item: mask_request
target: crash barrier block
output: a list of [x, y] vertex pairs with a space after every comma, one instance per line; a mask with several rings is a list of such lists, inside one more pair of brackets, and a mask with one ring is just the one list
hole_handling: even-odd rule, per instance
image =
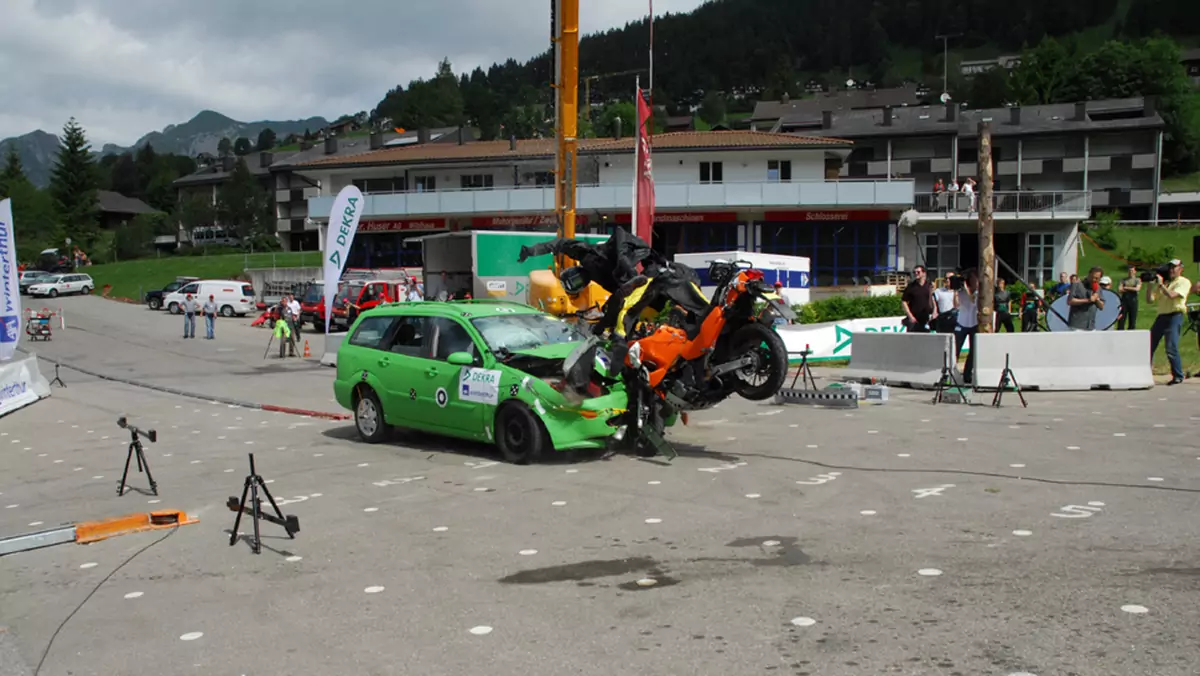
[[1016, 380], [1023, 390], [1109, 390], [1148, 389], [1154, 385], [1149, 348], [1150, 336], [1149, 331], [1067, 331], [1063, 332], [1044, 332], [976, 334], [975, 387], [994, 388], [999, 384], [1007, 355]]
[[345, 334], [335, 334], [329, 333], [325, 335], [325, 345], [324, 352], [320, 361], [321, 365], [336, 367], [337, 363], [337, 353], [345, 337]]
[[40, 372], [36, 355], [29, 354], [25, 357], [0, 364], [0, 417], [38, 401], [43, 398], [50, 396], [49, 382]]
[[867, 383], [885, 382], [889, 385], [926, 389], [935, 387], [941, 376], [943, 367], [948, 361], [953, 366], [957, 361], [952, 357], [954, 350], [954, 336], [950, 334], [931, 334], [876, 332], [853, 333], [854, 348], [849, 366], [840, 375], [843, 379]]
[[845, 408], [858, 408], [858, 397], [856, 393], [844, 388], [817, 390], [781, 388], [775, 396], [775, 404], [785, 404], [808, 405]]
[[189, 518], [185, 512], [176, 510], [164, 510], [145, 513], [137, 513], [98, 521], [77, 523], [75, 527], [75, 542], [82, 544], [86, 544], [103, 540], [115, 536], [142, 531], [173, 528], [198, 522], [197, 518]]

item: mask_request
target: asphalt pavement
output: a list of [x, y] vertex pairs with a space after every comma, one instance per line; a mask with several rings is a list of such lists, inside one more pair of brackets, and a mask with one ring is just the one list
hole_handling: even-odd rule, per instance
[[[673, 461], [574, 455], [529, 468], [507, 465], [488, 447], [400, 431], [390, 443], [372, 446], [357, 441], [352, 423], [265, 412], [103, 380], [63, 368], [65, 390], [0, 420], [0, 536], [151, 509], [182, 509], [200, 521], [178, 529], [121, 536], [91, 545], [65, 545], [0, 557], [0, 674], [42, 674], [659, 674], [1191, 675], [1200, 661], [1200, 579], [1195, 512], [1200, 505], [1200, 446], [1194, 441], [1200, 388], [1191, 384], [1142, 392], [1031, 393], [1027, 410], [1010, 394], [1001, 408], [930, 404], [928, 394], [893, 390], [889, 403], [850, 411], [729, 401], [668, 435], [682, 455]], [[216, 341], [182, 340], [181, 319], [93, 298], [63, 300], [68, 327], [37, 353], [132, 381], [185, 385], [204, 395], [333, 411], [330, 370], [303, 360], [261, 359], [268, 332], [224, 319]], [[234, 516], [223, 503], [243, 489], [250, 451], [284, 512], [299, 516], [302, 531], [292, 541], [279, 526], [263, 524], [263, 554], [253, 555], [244, 539], [228, 545]], [[132, 493], [115, 493], [130, 438], [114, 422], [121, 415], [160, 434], [145, 450], [160, 495], [148, 495], [147, 477], [131, 469]], [[319, 334], [306, 334], [317, 357]]]

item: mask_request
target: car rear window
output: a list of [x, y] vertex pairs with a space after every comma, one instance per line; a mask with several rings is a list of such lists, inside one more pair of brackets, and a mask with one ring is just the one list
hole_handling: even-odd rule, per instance
[[242, 292], [243, 296], [248, 297], [253, 297], [255, 294], [254, 290], [252, 286], [248, 284], [242, 286]]
[[368, 316], [362, 319], [349, 342], [352, 345], [374, 349], [383, 349], [382, 342], [391, 329], [397, 318], [391, 317]]

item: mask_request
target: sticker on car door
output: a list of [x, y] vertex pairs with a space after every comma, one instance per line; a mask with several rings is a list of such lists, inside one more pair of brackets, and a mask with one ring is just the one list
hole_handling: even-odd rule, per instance
[[460, 372], [460, 379], [459, 396], [460, 400], [483, 404], [494, 405], [498, 403], [499, 384], [501, 376], [501, 371], [493, 370], [463, 367]]

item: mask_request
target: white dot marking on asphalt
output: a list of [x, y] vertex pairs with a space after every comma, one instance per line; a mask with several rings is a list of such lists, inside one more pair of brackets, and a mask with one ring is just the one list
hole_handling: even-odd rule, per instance
[[566, 501], [555, 501], [550, 504], [553, 506], [564, 506], [567, 504]]
[[653, 480], [646, 483], [649, 485], [661, 485], [662, 482], [658, 480]]
[[301, 561], [303, 557], [298, 555], [294, 555], [286, 558], [285, 561], [292, 562], [296, 562]]
[[60, 459], [58, 459], [54, 461], [54, 464], [60, 464], [64, 462], [64, 460]]
[[179, 638], [180, 640], [185, 641], [191, 641], [199, 639], [203, 636], [203, 632], [191, 632], [183, 634]]
[[1165, 480], [1161, 477], [1148, 477], [1147, 479], [1148, 481], [1157, 482], [1161, 482]]
[[745, 497], [749, 499], [757, 499], [761, 497], [761, 495], [756, 493], [749, 493], [751, 494], [746, 494]]
[[791, 624], [798, 627], [808, 627], [812, 626], [816, 624], [816, 620], [812, 618], [808, 617], [796, 617], [791, 620]]
[[224, 473], [232, 473], [236, 470], [232, 469], [226, 469], [225, 468]]
[[96, 475], [91, 478], [94, 480], [99, 480], [104, 478], [104, 476], [102, 475]]
[[1089, 506], [1102, 507], [1106, 506], [1104, 502], [1096, 501], [1087, 502]]
[[1080, 450], [1080, 447], [1078, 446], [1066, 446], [1067, 450]]
[[370, 594], [378, 593], [384, 591], [385, 587], [381, 586], [369, 586], [364, 589], [364, 592]]
[[896, 455], [898, 456], [896, 457], [906, 458], [911, 457], [911, 455], [907, 453], [900, 453]]
[[139, 591], [136, 591], [125, 594], [124, 597], [126, 599], [134, 599], [139, 598], [144, 595], [144, 592]]
[[877, 514], [878, 513], [874, 510], [863, 510], [859, 512], [861, 513], [859, 514], [866, 516], [872, 516]]
[[536, 555], [539, 551], [535, 549], [525, 549], [518, 552], [521, 556], [529, 556]]
[[1145, 606], [1129, 604], [1131, 605], [1122, 605], [1121, 610], [1127, 613], [1136, 614], [1144, 614], [1150, 612]]
[[1022, 537], [1031, 536], [1033, 533], [1029, 530], [1016, 530], [1012, 531], [1013, 535]]
[[98, 566], [98, 563], [94, 562], [88, 562], [80, 565], [79, 568], [84, 569], [89, 569]]
[[878, 430], [868, 430], [867, 433], [870, 434], [877, 434], [878, 432]]
[[435, 532], [445, 532], [449, 530], [449, 528], [445, 526], [439, 526], [432, 529]]
[[580, 471], [577, 469], [568, 469], [564, 471], [566, 472], [564, 473], [571, 474], [577, 473]]
[[939, 569], [931, 568], [927, 568], [925, 569], [921, 569], [918, 571], [918, 575], [925, 576], [940, 576], [944, 572]]
[[658, 524], [662, 523], [662, 519], [658, 518], [648, 518], [643, 521], [647, 524]]
[[490, 634], [493, 630], [493, 628], [489, 626], [482, 625], [480, 626], [472, 627], [469, 631], [472, 635], [482, 636]]
[[1014, 464], [1010, 464], [1011, 469], [1012, 468], [1024, 468], [1027, 466], [1024, 464], [1020, 463], [1016, 463]]
[[32, 527], [40, 526], [44, 524], [44, 522], [40, 521], [37, 521], [29, 523], [29, 526]]
[[161, 502], [161, 500], [159, 499], [150, 499], [152, 500], [148, 500], [148, 504], [157, 504]]
[[193, 460], [189, 463], [192, 464], [201, 464], [202, 461], [197, 459], [198, 460]]
[[1154, 424], [1153, 427], [1158, 428], [1165, 428], [1166, 426], [1167, 425], [1163, 424], [1159, 423], [1161, 424]]
[[646, 588], [651, 587], [657, 585], [658, 581], [653, 578], [643, 578], [636, 581], [637, 586]]
[[369, 508], [364, 508], [363, 511], [367, 513], [373, 513], [379, 511], [379, 508], [375, 507], [367, 507]]
[[968, 438], [957, 438], [957, 441], [961, 442], [965, 442], [968, 441]]
[[314, 452], [313, 457], [322, 457], [325, 455], [322, 453], [315, 453]]
[[19, 504], [11, 504], [6, 506], [6, 509], [11, 509], [19, 507]]
[[1113, 436], [1116, 437], [1124, 437], [1127, 435], [1124, 433], [1114, 433]]
[[356, 466], [362, 468], [364, 467], [368, 467], [369, 465], [369, 463], [361, 463]]
[[766, 540], [761, 544], [766, 547], [772, 547], [781, 545], [780, 541], [774, 540]]
[[819, 447], [817, 444], [809, 444], [805, 446], [811, 449], [815, 449]]

